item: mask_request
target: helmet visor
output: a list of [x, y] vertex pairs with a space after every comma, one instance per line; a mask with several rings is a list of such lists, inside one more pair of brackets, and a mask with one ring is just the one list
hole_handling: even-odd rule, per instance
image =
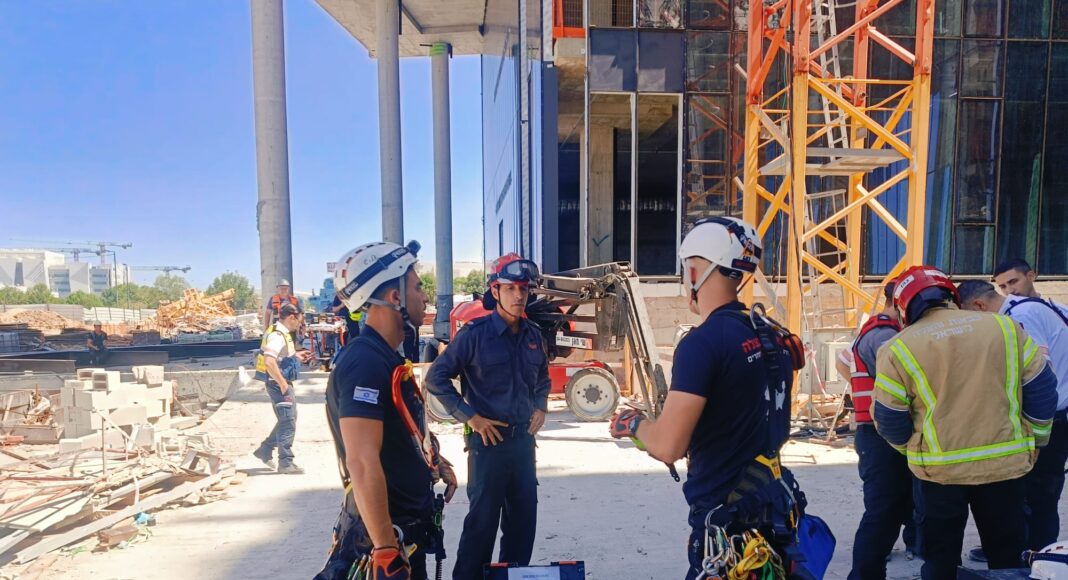
[[495, 281], [505, 284], [514, 283], [533, 283], [540, 279], [540, 272], [536, 264], [529, 260], [516, 260], [505, 265], [501, 269], [495, 276]]

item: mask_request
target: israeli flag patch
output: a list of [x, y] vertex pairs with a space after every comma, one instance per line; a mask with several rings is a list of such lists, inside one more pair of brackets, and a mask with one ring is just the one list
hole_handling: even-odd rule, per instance
[[378, 405], [379, 389], [359, 387], [354, 388], [353, 400]]

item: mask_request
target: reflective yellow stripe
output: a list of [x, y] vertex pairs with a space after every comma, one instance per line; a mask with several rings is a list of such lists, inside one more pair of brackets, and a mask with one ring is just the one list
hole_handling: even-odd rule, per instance
[[1019, 384], [1020, 375], [1018, 365], [1020, 358], [1018, 341], [1015, 326], [1011, 320], [1001, 315], [995, 315], [1003, 334], [1005, 346], [1005, 361], [1006, 367], [1005, 390], [1009, 406], [1009, 420], [1013, 427], [1014, 439], [1020, 439], [1023, 435], [1020, 417]]
[[1031, 451], [1035, 448], [1034, 438], [1026, 437], [1007, 442], [958, 450], [949, 452], [931, 453], [907, 451], [908, 462], [920, 465], [945, 465], [979, 461], [1012, 455]]
[[891, 395], [904, 404], [908, 406], [909, 402], [907, 396], [907, 392], [904, 386], [891, 379], [885, 375], [879, 374], [875, 382], [876, 386], [885, 392]]
[[1029, 336], [1025, 344], [1024, 353], [1024, 359], [1023, 364], [1025, 369], [1028, 365], [1029, 366], [1034, 357], [1040, 350], [1034, 343], [1032, 339]]
[[923, 423], [923, 432], [932, 452], [936, 454], [941, 453], [941, 449], [932, 418], [935, 405], [937, 401], [924, 372], [903, 341], [897, 339], [890, 348], [912, 379], [920, 395], [924, 402], [925, 412]]
[[1051, 434], [1052, 423], [1041, 425], [1036, 424], [1032, 423], [1032, 430], [1036, 436], [1047, 437]]

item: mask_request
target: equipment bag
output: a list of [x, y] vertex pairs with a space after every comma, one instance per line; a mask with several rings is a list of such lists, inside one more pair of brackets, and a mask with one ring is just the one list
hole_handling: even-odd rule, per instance
[[798, 547], [803, 559], [798, 560], [795, 575], [803, 577], [803, 572], [807, 572], [813, 578], [818, 580], [823, 578], [833, 556], [836, 543], [836, 539], [826, 522], [819, 517], [809, 514], [803, 514], [798, 525]]

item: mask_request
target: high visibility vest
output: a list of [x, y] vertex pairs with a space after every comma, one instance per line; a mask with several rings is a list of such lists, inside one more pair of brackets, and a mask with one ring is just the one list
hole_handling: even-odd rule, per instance
[[269, 305], [272, 311], [277, 315], [279, 314], [282, 306], [287, 302], [291, 303], [294, 306], [299, 308], [299, 304], [297, 299], [295, 296], [291, 295], [284, 297], [277, 294], [271, 297]]
[[875, 370], [867, 367], [859, 353], [858, 345], [863, 337], [869, 332], [877, 328], [891, 328], [896, 332], [900, 332], [901, 328], [900, 324], [889, 316], [881, 314], [869, 319], [862, 327], [852, 346], [852, 352], [856, 370], [851, 374], [850, 382], [856, 422], [861, 423], [868, 423], [872, 422], [870, 411], [876, 376]]
[[278, 325], [272, 324], [264, 334], [261, 340], [261, 352], [257, 355], [256, 362], [256, 369], [255, 378], [265, 382], [269, 377], [265, 361], [265, 356], [262, 351], [266, 346], [268, 340], [272, 333], [278, 332], [283, 335], [286, 345], [286, 352], [292, 354], [295, 350], [294, 342], [291, 335], [288, 331], [280, 330], [276, 327]]

